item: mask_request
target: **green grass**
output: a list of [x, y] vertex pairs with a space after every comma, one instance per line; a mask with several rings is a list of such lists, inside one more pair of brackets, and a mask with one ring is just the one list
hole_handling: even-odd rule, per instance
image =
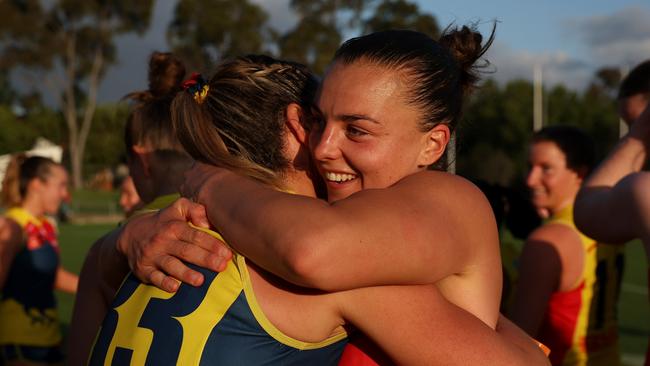
[[[67, 269], [75, 273], [80, 273], [87, 251], [97, 239], [116, 227], [116, 224], [86, 225], [62, 224], [59, 227], [60, 232], [59, 239], [61, 250], [61, 257], [62, 265]], [[74, 299], [73, 295], [57, 291], [58, 306], [62, 324], [65, 330], [68, 327], [72, 313]]]
[[[626, 357], [626, 365], [641, 365], [650, 333], [650, 309], [648, 305], [647, 265], [643, 248], [640, 242], [636, 241], [626, 245], [626, 263], [621, 296], [619, 304], [620, 335], [622, 352]], [[76, 274], [80, 271], [86, 252], [96, 239], [116, 227], [116, 224], [90, 225], [61, 224], [60, 229], [60, 241], [63, 266]], [[69, 324], [74, 299], [72, 295], [57, 293], [61, 318], [64, 328]]]
[[104, 191], [85, 189], [79, 189], [72, 192], [72, 201], [69, 206], [75, 214], [90, 214], [111, 215], [121, 212], [118, 203], [120, 191], [119, 190], [109, 191]]
[[619, 331], [622, 354], [631, 357], [635, 360], [626, 363], [629, 365], [637, 364], [641, 366], [647, 345], [650, 334], [650, 308], [648, 304], [648, 266], [644, 249], [640, 240], [627, 244], [625, 269], [618, 308], [619, 312]]

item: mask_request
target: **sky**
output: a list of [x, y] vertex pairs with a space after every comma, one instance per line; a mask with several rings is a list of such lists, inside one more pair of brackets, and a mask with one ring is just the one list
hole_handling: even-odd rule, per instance
[[[503, 83], [516, 78], [532, 79], [534, 65], [538, 64], [543, 71], [544, 82], [547, 87], [562, 83], [570, 88], [580, 90], [587, 85], [599, 67], [617, 67], [625, 71], [644, 60], [650, 58], [650, 2], [627, 0], [473, 0], [450, 1], [429, 0], [415, 0], [421, 11], [434, 15], [442, 27], [452, 23], [459, 25], [475, 22], [482, 33], [489, 35], [493, 22], [497, 22], [495, 42], [486, 56], [494, 72], [490, 76]], [[171, 20], [176, 0], [157, 0], [150, 29], [144, 36], [128, 35], [118, 37], [118, 63], [110, 68], [100, 87], [99, 96], [100, 103], [115, 101], [128, 92], [146, 88], [147, 60], [150, 53], [155, 50], [163, 51], [169, 49], [165, 38], [166, 28]], [[288, 8], [289, 0], [250, 0], [260, 5], [269, 13], [271, 25], [281, 31], [289, 29], [296, 21], [296, 16]]]

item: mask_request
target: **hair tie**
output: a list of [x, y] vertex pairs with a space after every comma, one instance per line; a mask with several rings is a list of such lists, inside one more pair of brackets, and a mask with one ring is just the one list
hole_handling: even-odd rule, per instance
[[205, 99], [207, 95], [209, 90], [209, 86], [207, 82], [200, 73], [195, 72], [191, 75], [189, 79], [183, 82], [182, 86], [184, 90], [191, 94], [197, 103], [202, 104]]

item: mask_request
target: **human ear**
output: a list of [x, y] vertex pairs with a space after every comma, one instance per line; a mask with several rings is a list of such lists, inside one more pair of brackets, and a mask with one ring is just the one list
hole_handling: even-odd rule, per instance
[[142, 145], [132, 145], [132, 149], [134, 153], [133, 159], [141, 165], [143, 172], [144, 177], [151, 177], [151, 164], [149, 160], [150, 153], [149, 149], [146, 148]]
[[449, 128], [446, 124], [438, 124], [428, 131], [427, 131], [423, 137], [423, 147], [418, 160], [418, 166], [428, 166], [438, 161], [442, 157], [449, 142], [451, 134]]
[[286, 117], [286, 123], [288, 131], [293, 135], [298, 142], [304, 145], [307, 144], [307, 135], [304, 124], [308, 122], [304, 119], [306, 118], [301, 106], [295, 103], [291, 103], [287, 106], [285, 115]]

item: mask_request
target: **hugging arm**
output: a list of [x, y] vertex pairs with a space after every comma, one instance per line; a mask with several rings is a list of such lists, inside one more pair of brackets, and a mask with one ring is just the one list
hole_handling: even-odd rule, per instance
[[548, 365], [549, 361], [534, 341], [505, 318], [501, 317], [496, 332], [472, 315], [450, 303], [440, 294], [435, 286], [422, 285], [420, 286], [382, 286], [353, 290], [342, 306], [343, 316], [374, 341], [396, 364], [413, 365], [437, 364], [442, 365], [520, 365], [525, 364], [531, 366]]
[[475, 237], [494, 242], [497, 236], [491, 209], [480, 191], [461, 178], [438, 172], [423, 172], [408, 177], [386, 189], [368, 189], [331, 204], [313, 198], [279, 192], [262, 184], [222, 169], [198, 163], [184, 185], [184, 191], [187, 195], [193, 181], [199, 181], [200, 190], [196, 190], [199, 202], [205, 204], [209, 220], [232, 246], [260, 266], [289, 281], [299, 285], [331, 291], [377, 285], [433, 283], [453, 273], [463, 273], [462, 263], [468, 263], [471, 256], [476, 254]]

